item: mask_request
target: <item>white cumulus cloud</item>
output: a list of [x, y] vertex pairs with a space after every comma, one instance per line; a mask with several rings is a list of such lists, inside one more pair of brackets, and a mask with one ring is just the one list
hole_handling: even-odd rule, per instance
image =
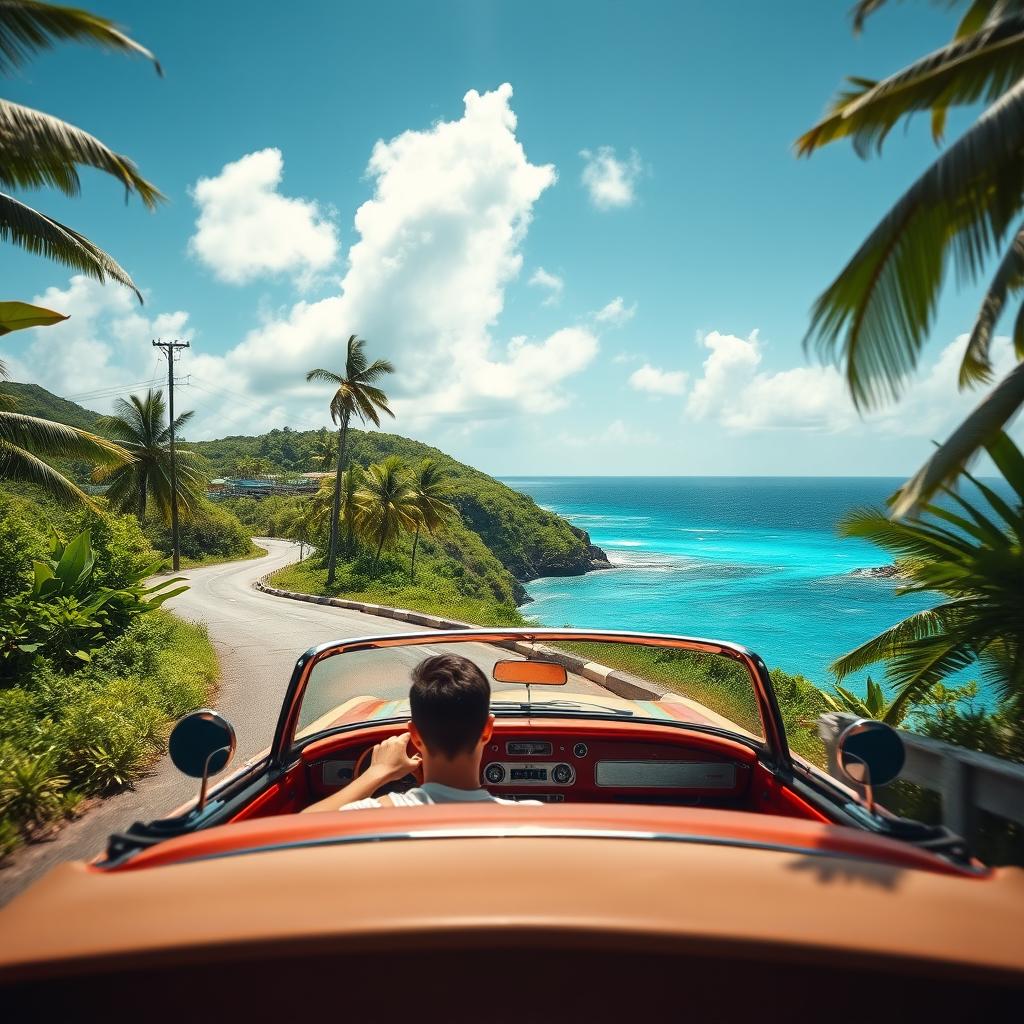
[[522, 245], [538, 198], [557, 181], [554, 166], [531, 164], [517, 138], [511, 86], [506, 84], [489, 93], [467, 92], [462, 116], [376, 143], [367, 170], [374, 193], [355, 213], [356, 242], [351, 247], [340, 293], [316, 302], [299, 301], [290, 310], [259, 325], [223, 357], [195, 356], [192, 363], [200, 378], [232, 380], [232, 387], [259, 401], [285, 405], [295, 426], [320, 424], [326, 416], [326, 391], [306, 384], [303, 377], [310, 367], [340, 367], [346, 338], [354, 332], [367, 340], [370, 357], [388, 357], [398, 370], [385, 384], [403, 429], [417, 429], [442, 417], [466, 422], [521, 413], [545, 413], [566, 403], [565, 381], [589, 364], [599, 348], [595, 335], [585, 327], [565, 327], [544, 338], [503, 340], [495, 335], [508, 284], [522, 272]]
[[636, 312], [637, 306], [635, 302], [627, 307], [622, 296], [617, 296], [593, 315], [596, 323], [612, 326], [619, 326], [631, 320]]
[[547, 291], [547, 295], [543, 301], [543, 305], [553, 305], [558, 303], [564, 289], [564, 278], [546, 271], [543, 267], [538, 267], [528, 281], [528, 285], [539, 287]]
[[[692, 418], [713, 420], [732, 431], [743, 432], [772, 429], [795, 429], [834, 433], [859, 430], [874, 434], [914, 436], [941, 439], [981, 400], [984, 390], [961, 392], [957, 386], [957, 372], [969, 336], [961, 335], [940, 350], [933, 361], [922, 366], [900, 401], [861, 417], [854, 408], [842, 376], [834, 366], [800, 366], [774, 371], [762, 370], [763, 346], [756, 330], [747, 338], [711, 331], [701, 341], [708, 352], [701, 375], [694, 383], [685, 407]], [[1008, 338], [995, 338], [992, 348], [993, 364], [997, 379], [1010, 370], [1014, 358]]]
[[8, 360], [12, 378], [37, 383], [59, 395], [75, 398], [84, 406], [107, 413], [115, 396], [145, 389], [143, 381], [154, 381], [158, 387], [166, 376], [166, 362], [150, 344], [155, 338], [189, 340], [193, 337], [187, 312], [180, 310], [147, 315], [129, 290], [114, 284], [103, 285], [83, 275], [73, 275], [66, 288], [52, 287], [32, 299], [34, 303], [68, 314], [70, 319], [53, 327], [32, 329], [5, 339], [13, 357]]
[[661, 395], [680, 395], [684, 393], [687, 384], [688, 374], [682, 371], [666, 371], [646, 363], [629, 376], [629, 384], [635, 390]]
[[283, 176], [283, 158], [280, 149], [269, 148], [248, 154], [224, 166], [216, 177], [199, 179], [192, 190], [192, 196], [199, 209], [195, 233], [190, 240], [190, 249], [220, 280], [234, 284], [242, 284], [262, 275], [291, 274], [301, 285], [335, 261], [338, 250], [338, 237], [334, 225], [322, 215], [316, 201], [282, 196], [278, 190]]
[[636, 186], [644, 167], [637, 152], [633, 150], [627, 159], [618, 159], [614, 147], [603, 146], [594, 151], [583, 149], [580, 154], [585, 163], [582, 175], [582, 181], [594, 206], [601, 210], [630, 207], [636, 199]]

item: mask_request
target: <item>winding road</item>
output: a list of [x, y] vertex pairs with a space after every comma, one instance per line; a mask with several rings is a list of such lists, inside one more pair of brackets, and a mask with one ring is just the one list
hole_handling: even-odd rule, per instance
[[[210, 703], [225, 715], [235, 727], [238, 741], [235, 766], [269, 746], [285, 690], [295, 661], [307, 648], [330, 640], [368, 635], [407, 632], [420, 628], [393, 619], [271, 596], [254, 589], [256, 579], [298, 559], [298, 546], [289, 541], [256, 538], [269, 554], [262, 558], [183, 571], [191, 588], [165, 605], [182, 618], [206, 625], [222, 668], [221, 687]], [[108, 836], [134, 822], [163, 816], [196, 794], [196, 783], [178, 773], [165, 755], [133, 790], [114, 795], [59, 831], [54, 840], [35, 844], [18, 851], [0, 871], [0, 906], [59, 861], [91, 858], [104, 847]], [[409, 675], [404, 670], [373, 679], [369, 689], [365, 675], [350, 693], [345, 680], [332, 680], [320, 696], [325, 708], [341, 699], [367, 692], [392, 699], [408, 695]], [[501, 656], [499, 650], [473, 644], [473, 656], [483, 665]], [[574, 692], [607, 693], [591, 682], [572, 677]], [[408, 651], [409, 666], [431, 650], [420, 647], [416, 657]]]

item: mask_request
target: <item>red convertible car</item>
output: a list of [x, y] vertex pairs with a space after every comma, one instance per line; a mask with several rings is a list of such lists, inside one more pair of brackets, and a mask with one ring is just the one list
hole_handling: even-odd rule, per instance
[[[967, 1007], [974, 1018], [1024, 999], [1024, 870], [986, 868], [948, 831], [895, 817], [873, 802], [871, 789], [894, 779], [903, 761], [898, 735], [879, 723], [859, 722], [842, 738], [840, 759], [857, 792], [791, 752], [769, 675], [760, 657], [735, 644], [682, 637], [570, 630], [496, 629], [360, 638], [313, 647], [296, 664], [269, 748], [215, 785], [207, 780], [225, 768], [235, 747], [232, 727], [213, 712], [198, 712], [180, 722], [169, 742], [175, 764], [200, 780], [198, 799], [165, 819], [131, 825], [94, 862], [62, 864], [0, 913], [0, 1004], [43, 1007], [43, 1019], [111, 1017], [188, 1020], [318, 1019], [535, 1020], [625, 1019], [638, 1013], [696, 1020], [938, 1016]], [[491, 678], [495, 726], [481, 762], [481, 786], [509, 801], [299, 813], [359, 776], [375, 743], [407, 730], [409, 675], [422, 658], [447, 651], [467, 656]], [[384, 788], [401, 791], [417, 784], [411, 775]]]

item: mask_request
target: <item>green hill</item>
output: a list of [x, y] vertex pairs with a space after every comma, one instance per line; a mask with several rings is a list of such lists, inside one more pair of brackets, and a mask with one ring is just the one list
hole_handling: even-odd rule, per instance
[[96, 432], [97, 423], [101, 415], [66, 399], [58, 397], [40, 386], [33, 384], [4, 381], [0, 383], [0, 395], [12, 397], [17, 403], [17, 411], [29, 415], [52, 420], [82, 429]]
[[[507, 569], [522, 583], [542, 576], [577, 575], [607, 563], [603, 552], [591, 546], [589, 536], [557, 515], [540, 508], [532, 499], [515, 491], [491, 477], [426, 444], [394, 434], [349, 429], [349, 457], [364, 467], [394, 454], [411, 463], [429, 457], [436, 459], [452, 482], [453, 500], [467, 526], [476, 532]], [[232, 436], [217, 440], [197, 442], [192, 446], [206, 457], [215, 472], [224, 475], [239, 458], [264, 458], [276, 467], [301, 471], [321, 468], [313, 464], [311, 450], [313, 442], [327, 431], [296, 431], [283, 427], [258, 436]]]

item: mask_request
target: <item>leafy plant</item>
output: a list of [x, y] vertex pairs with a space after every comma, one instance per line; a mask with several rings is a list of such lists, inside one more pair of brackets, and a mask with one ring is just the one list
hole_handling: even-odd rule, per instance
[[840, 684], [836, 684], [834, 694], [826, 690], [821, 691], [822, 699], [831, 711], [852, 713], [860, 717], [882, 721], [894, 726], [898, 725], [909, 709], [905, 703], [895, 710], [893, 704], [887, 700], [881, 686], [868, 676], [866, 683], [866, 696], [862, 698]]
[[99, 586], [95, 583], [96, 556], [91, 544], [89, 531], [85, 530], [65, 544], [54, 532], [49, 558], [35, 561], [31, 592], [0, 600], [0, 674], [11, 676], [24, 669], [26, 661], [38, 656], [52, 657], [60, 668], [68, 669], [91, 660], [93, 650], [126, 626], [135, 617], [160, 606], [163, 602], [185, 590], [182, 576], [147, 585], [145, 581], [162, 563], [135, 569], [118, 589]]
[[1015, 495], [1012, 505], [986, 485], [967, 475], [982, 499], [976, 504], [947, 488], [945, 493], [954, 510], [938, 505], [925, 505], [922, 522], [895, 522], [879, 511], [870, 509], [853, 512], [840, 526], [844, 534], [868, 539], [900, 558], [909, 581], [899, 593], [939, 592], [947, 599], [936, 607], [912, 615], [837, 660], [832, 667], [840, 681], [852, 672], [885, 661], [887, 678], [897, 691], [889, 712], [896, 720], [944, 679], [978, 661], [1002, 700], [1019, 714], [1024, 708], [1024, 617], [1021, 613], [1021, 596], [1024, 592], [1024, 456], [1004, 433], [986, 448]]
[[76, 757], [77, 774], [92, 792], [105, 793], [131, 785], [139, 776], [146, 764], [150, 751], [142, 738], [123, 734], [112, 736], [103, 742], [90, 745]]
[[0, 861], [13, 852], [20, 845], [22, 840], [20, 831], [14, 821], [5, 817], [0, 817]]
[[52, 752], [41, 756], [26, 756], [7, 750], [0, 771], [0, 813], [8, 816], [25, 826], [37, 826], [47, 823], [62, 812], [61, 794], [69, 779], [57, 770]]
[[[991, 340], [1002, 312], [1024, 285], [1024, 227], [1018, 222], [1024, 207], [1024, 10], [1019, 2], [972, 0], [950, 43], [882, 80], [851, 78], [824, 118], [797, 141], [797, 153], [805, 156], [838, 139], [850, 139], [860, 155], [879, 150], [895, 124], [920, 112], [930, 112], [935, 143], [942, 141], [948, 110], [981, 102], [988, 106], [969, 129], [934, 161], [877, 225], [815, 305], [808, 337], [824, 356], [843, 363], [849, 392], [858, 408], [870, 408], [899, 395], [914, 370], [933, 321], [947, 266], [953, 267], [961, 284], [978, 279], [988, 259], [1010, 239], [984, 298], [960, 366], [960, 387], [974, 386], [992, 380]], [[1024, 401], [1024, 363], [1012, 369], [901, 491], [891, 513], [896, 517], [917, 513], [944, 483], [950, 483], [973, 455], [995, 438]], [[1024, 359], [1024, 306], [1020, 306], [1013, 331], [1017, 360]], [[885, 0], [861, 0], [855, 7], [855, 27], [882, 4]]]

